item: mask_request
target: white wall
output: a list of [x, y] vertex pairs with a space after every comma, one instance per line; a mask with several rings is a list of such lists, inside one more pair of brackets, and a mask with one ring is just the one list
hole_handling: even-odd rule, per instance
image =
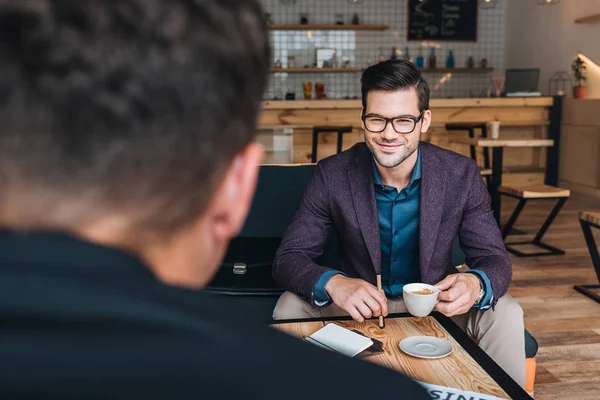
[[528, 68], [539, 67], [541, 70], [539, 88], [544, 93], [548, 93], [548, 83], [551, 76], [557, 71], [564, 70], [570, 73], [570, 66], [578, 50], [597, 62], [600, 61], [600, 21], [593, 24], [575, 24], [574, 19], [600, 13], [600, 0], [561, 0], [557, 5], [538, 5], [536, 0], [504, 0], [507, 1], [505, 62], [506, 68]]
[[[437, 67], [443, 67], [449, 50], [453, 50], [457, 67], [464, 67], [470, 55], [479, 66], [482, 58], [486, 58], [490, 67], [494, 68], [493, 75], [504, 75], [505, 24], [506, 0], [500, 0], [494, 9], [481, 9], [478, 15], [478, 42], [430, 42], [406, 41], [408, 15], [407, 0], [367, 0], [357, 5], [352, 5], [346, 0], [300, 0], [283, 2], [279, 0], [260, 0], [265, 12], [270, 12], [273, 23], [280, 24], [298, 23], [300, 13], [307, 13], [312, 23], [334, 23], [337, 14], [341, 14], [347, 24], [355, 13], [359, 15], [362, 23], [388, 24], [390, 29], [383, 31], [358, 31], [354, 32], [312, 31], [310, 38], [305, 31], [279, 31], [271, 33], [273, 62], [278, 59], [287, 67], [287, 56], [293, 54], [299, 67], [313, 62], [315, 49], [319, 47], [335, 48], [341, 60], [349, 60], [352, 66], [362, 69], [377, 61], [380, 47], [384, 49], [384, 56], [390, 57], [393, 45], [402, 53], [407, 46], [413, 60], [418, 56], [419, 48], [423, 47], [423, 55], [428, 56], [431, 46], [436, 47]], [[269, 86], [265, 94], [266, 99], [283, 98], [286, 91], [295, 92], [298, 99], [302, 97], [302, 85], [303, 81], [324, 82], [327, 96], [333, 98], [358, 97], [360, 93], [360, 72], [339, 74], [271, 74]], [[426, 72], [425, 77], [432, 89], [432, 97], [468, 97], [481, 95], [491, 85], [490, 74], [455, 73], [450, 75]]]

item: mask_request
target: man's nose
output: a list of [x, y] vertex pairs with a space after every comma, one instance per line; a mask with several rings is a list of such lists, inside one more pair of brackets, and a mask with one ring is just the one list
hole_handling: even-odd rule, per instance
[[382, 131], [381, 136], [384, 140], [391, 141], [392, 141], [398, 138], [399, 134], [394, 130], [392, 122], [390, 120], [387, 125], [383, 132]]

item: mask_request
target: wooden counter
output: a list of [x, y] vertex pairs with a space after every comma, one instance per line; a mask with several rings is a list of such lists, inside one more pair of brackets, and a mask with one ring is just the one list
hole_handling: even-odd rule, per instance
[[[468, 145], [449, 142], [445, 127], [446, 123], [462, 123], [496, 121], [501, 121], [500, 138], [511, 139], [547, 139], [550, 116], [549, 110], [553, 104], [552, 97], [539, 97], [537, 98], [504, 98], [432, 99], [429, 104], [432, 111], [432, 125], [428, 132], [422, 136], [422, 140], [469, 155]], [[364, 139], [360, 119], [362, 105], [360, 100], [298, 100], [294, 101], [263, 101], [259, 127], [262, 131], [288, 127], [293, 130], [293, 163], [305, 163], [311, 161], [312, 125], [351, 125], [354, 129], [353, 133], [344, 135], [344, 150]], [[546, 152], [540, 149], [522, 148], [507, 149], [504, 160], [505, 170], [505, 180], [506, 184], [525, 183], [543, 183], [546, 163]], [[318, 159], [335, 154], [337, 133], [319, 135]]]
[[565, 99], [563, 106], [563, 112], [560, 157], [560, 185], [575, 192], [600, 198], [600, 99], [579, 100]]

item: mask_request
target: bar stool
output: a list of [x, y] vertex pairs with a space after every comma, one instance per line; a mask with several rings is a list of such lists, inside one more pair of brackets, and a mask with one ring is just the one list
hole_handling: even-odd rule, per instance
[[[600, 255], [591, 229], [592, 227], [600, 229], [600, 212], [580, 212], [579, 217], [579, 221], [581, 226], [597, 277], [600, 283]], [[578, 285], [574, 286], [574, 289], [595, 301], [600, 303], [600, 296], [591, 289], [600, 289], [600, 284], [595, 285]]]
[[[567, 200], [570, 196], [570, 190], [546, 185], [537, 185], [524, 187], [502, 186], [499, 188], [499, 192], [504, 195], [518, 199], [519, 203], [513, 212], [502, 232], [503, 240], [507, 237], [511, 231], [527, 201], [532, 200], [557, 200], [557, 202], [544, 223], [532, 241], [506, 243], [506, 250], [520, 257], [529, 257], [549, 255], [562, 255], [566, 253], [560, 249], [542, 242], [542, 238], [552, 223]], [[547, 251], [534, 253], [523, 253], [510, 245], [533, 245]]]
[[337, 132], [337, 153], [340, 153], [342, 151], [343, 143], [343, 134], [352, 132], [352, 126], [314, 126], [313, 129], [312, 146], [311, 163], [317, 163], [318, 138], [320, 133]]
[[[444, 128], [448, 131], [467, 131], [470, 138], [475, 138], [475, 130], [479, 128], [482, 138], [487, 138], [487, 123], [483, 122], [476, 122], [474, 123], [447, 123]], [[480, 167], [480, 171], [486, 182], [486, 185], [489, 185], [492, 173], [490, 162], [489, 148], [485, 148], [483, 151], [483, 167]], [[477, 150], [475, 145], [470, 145], [470, 158], [477, 162]]]

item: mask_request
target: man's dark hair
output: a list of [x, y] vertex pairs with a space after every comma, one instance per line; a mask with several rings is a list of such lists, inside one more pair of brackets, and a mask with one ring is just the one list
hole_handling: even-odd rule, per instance
[[417, 67], [409, 61], [401, 60], [389, 60], [371, 66], [366, 69], [362, 75], [361, 81], [362, 101], [363, 109], [367, 109], [367, 96], [369, 92], [375, 90], [391, 91], [406, 90], [414, 86], [417, 93], [419, 102], [418, 106], [420, 111], [429, 109], [429, 102], [430, 92], [428, 84], [423, 78]]
[[252, 141], [268, 68], [268, 37], [260, 8], [254, 0], [0, 0], [0, 223], [18, 228], [70, 227], [88, 222], [105, 214], [132, 218], [139, 227], [158, 233], [169, 233], [190, 223], [204, 211], [220, 174], [240, 151]]

